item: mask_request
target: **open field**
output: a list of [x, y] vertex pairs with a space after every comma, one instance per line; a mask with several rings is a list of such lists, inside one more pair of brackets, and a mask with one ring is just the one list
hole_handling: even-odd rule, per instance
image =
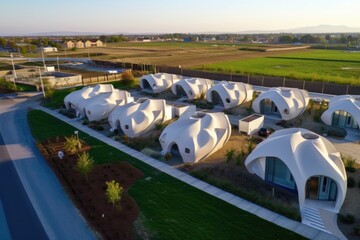
[[205, 67], [197, 67], [197, 69], [203, 69], [211, 71], [228, 72], [247, 74], [253, 74], [273, 76], [281, 76], [296, 79], [331, 82], [345, 84], [360, 85], [360, 52], [351, 52], [339, 50], [307, 50], [306, 52], [302, 52], [285, 54], [279, 54], [275, 56], [259, 57], [255, 59], [251, 59], [235, 61], [228, 61], [205, 65]]
[[[149, 233], [152, 239], [302, 239], [299, 235], [286, 230], [241, 210], [192, 187], [169, 176], [155, 169], [124, 153], [99, 141], [80, 131], [79, 137], [94, 147], [89, 151], [97, 164], [112, 163], [124, 161], [128, 162], [140, 170], [144, 173], [144, 177], [133, 184], [129, 191], [130, 196], [133, 197], [140, 209], [140, 215], [139, 222], [144, 225], [145, 231]], [[75, 129], [67, 124], [47, 114], [40, 111], [31, 111], [29, 114], [29, 121], [34, 138], [38, 141], [42, 141], [48, 138], [63, 135], [71, 135]], [[261, 231], [258, 230], [257, 226], [261, 226]]]
[[[182, 42], [151, 42], [147, 43], [137, 42], [125, 42], [123, 43], [114, 43], [104, 47], [78, 49], [75, 51], [62, 51], [55, 53], [45, 53], [46, 57], [78, 57], [95, 59], [100, 60], [107, 60], [124, 62], [150, 64], [189, 67], [231, 60], [236, 60], [277, 55], [277, 52], [261, 52], [269, 48], [285, 48], [289, 45], [275, 45], [247, 44], [232, 44], [210, 43], [198, 43], [192, 42], [188, 43]], [[285, 50], [280, 52], [288, 52], [309, 51], [305, 49], [299, 50]], [[41, 54], [31, 54], [26, 57], [41, 57]]]

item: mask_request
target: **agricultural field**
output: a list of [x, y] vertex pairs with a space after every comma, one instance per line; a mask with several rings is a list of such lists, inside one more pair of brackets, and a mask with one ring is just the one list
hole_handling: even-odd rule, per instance
[[309, 51], [284, 54], [277, 53], [279, 54], [272, 56], [260, 57], [253, 59], [227, 61], [195, 67], [198, 69], [220, 72], [229, 72], [245, 74], [250, 74], [287, 77], [289, 78], [296, 79], [320, 81], [356, 85], [360, 85], [360, 52], [354, 52], [339, 50], [307, 50]]
[[[238, 60], [261, 57], [271, 56], [279, 54], [278, 52], [266, 52], [266, 49], [273, 48], [280, 49], [290, 47], [287, 45], [280, 45], [242, 44], [209, 43], [161, 42], [151, 42], [147, 43], [139, 42], [126, 42], [122, 43], [113, 43], [103, 47], [78, 49], [75, 51], [62, 51], [55, 53], [45, 53], [46, 57], [61, 57], [88, 58], [100, 60], [107, 60], [117, 62], [124, 62], [150, 64], [174, 66], [191, 67], [200, 65], [233, 60]], [[287, 52], [308, 51], [304, 49], [299, 50], [284, 50], [281, 52]], [[26, 57], [36, 57], [33, 53]], [[39, 53], [37, 57], [42, 57]]]

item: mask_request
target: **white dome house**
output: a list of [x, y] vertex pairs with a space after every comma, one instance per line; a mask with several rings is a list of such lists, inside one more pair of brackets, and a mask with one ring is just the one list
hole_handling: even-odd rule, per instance
[[295, 118], [301, 115], [305, 111], [310, 99], [307, 91], [295, 88], [286, 88], [281, 87], [277, 88], [272, 88], [260, 94], [254, 101], [252, 105], [253, 110], [257, 113], [268, 115], [277, 115], [283, 120], [290, 120]]

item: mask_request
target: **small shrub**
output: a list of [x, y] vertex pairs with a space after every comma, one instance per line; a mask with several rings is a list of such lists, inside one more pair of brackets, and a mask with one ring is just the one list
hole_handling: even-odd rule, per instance
[[172, 156], [168, 151], [164, 156], [165, 160], [167, 160], [167, 161], [171, 159], [172, 157]]
[[167, 126], [161, 122], [157, 122], [155, 125], [155, 128], [158, 130], [162, 130]]
[[235, 152], [235, 149], [233, 148], [229, 148], [231, 149], [227, 149], [225, 154], [226, 160], [225, 159], [226, 163], [228, 163], [233, 160]]
[[129, 137], [126, 135], [124, 135], [121, 137], [122, 141], [122, 142], [127, 143], [129, 141]]
[[236, 165], [240, 166], [241, 164], [242, 166], [242, 161], [243, 157], [242, 153], [238, 153], [235, 157]]
[[130, 72], [132, 71], [126, 71], [122, 73], [121, 76], [121, 82], [125, 85], [130, 85], [134, 83], [134, 77], [132, 73]]
[[345, 224], [352, 224], [355, 222], [355, 218], [354, 215], [349, 214], [345, 215], [340, 214], [339, 217], [338, 217], [341, 222]]
[[112, 203], [113, 207], [117, 204], [119, 204], [122, 198], [122, 194], [124, 190], [123, 187], [121, 187], [119, 183], [114, 180], [111, 181], [107, 182], [106, 183], [107, 186], [106, 191], [106, 195], [109, 203]]
[[77, 149], [81, 149], [80, 141], [78, 140], [76, 136], [75, 137], [74, 135], [69, 138], [65, 137], [66, 141], [64, 144], [64, 146], [65, 150], [71, 153], [75, 153], [79, 150]]
[[248, 154], [250, 154], [252, 152], [253, 148], [253, 141], [251, 140], [248, 144], [247, 148], [248, 147], [247, 151], [248, 149]]
[[356, 183], [355, 179], [354, 178], [350, 176], [347, 181], [347, 185], [350, 189], [351, 188], [355, 187]]
[[101, 125], [98, 125], [96, 128], [96, 130], [101, 131], [105, 130], [103, 129], [105, 128]]
[[80, 154], [79, 153], [78, 158], [76, 164], [76, 168], [79, 172], [85, 176], [87, 182], [87, 177], [89, 172], [92, 170], [94, 163], [93, 159], [90, 156], [87, 152], [84, 152]]
[[82, 124], [83, 125], [88, 125], [89, 124], [89, 120], [85, 119]]
[[355, 172], [356, 170], [355, 166], [356, 160], [356, 159], [351, 156], [341, 156], [343, 162], [346, 170], [350, 172]]
[[360, 236], [360, 226], [356, 227], [354, 227], [354, 230], [353, 228], [355, 235]]

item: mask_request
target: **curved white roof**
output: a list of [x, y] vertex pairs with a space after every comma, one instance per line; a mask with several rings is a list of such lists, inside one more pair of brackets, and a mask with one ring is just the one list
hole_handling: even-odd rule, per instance
[[156, 73], [158, 74], [153, 74], [145, 75], [141, 78], [139, 83], [142, 90], [151, 91], [149, 92], [158, 93], [165, 91], [170, 88], [173, 84], [179, 81], [182, 77], [177, 75], [165, 73]]
[[165, 128], [159, 138], [163, 153], [172, 152], [172, 148], [176, 145], [178, 148], [178, 152], [184, 162], [197, 162], [202, 160], [221, 148], [229, 140], [231, 133], [231, 126], [227, 116], [223, 112], [211, 113], [198, 112], [190, 116], [185, 117], [185, 116], [170, 124]]
[[188, 99], [195, 99], [200, 98], [201, 94], [205, 94], [211, 87], [213, 83], [213, 81], [208, 79], [196, 78], [185, 78], [173, 84], [171, 88], [173, 93], [173, 94], [178, 95], [178, 87], [176, 86], [180, 86], [185, 92]]
[[310, 99], [307, 91], [295, 88], [286, 88], [280, 87], [278, 88], [272, 88], [260, 94], [254, 101], [252, 105], [253, 110], [257, 113], [261, 113], [261, 101], [265, 99], [269, 99], [275, 104], [279, 111], [283, 120], [290, 120], [299, 116], [305, 111]]
[[336, 96], [331, 98], [329, 102], [329, 106], [327, 110], [322, 114], [321, 118], [324, 123], [328, 125], [332, 125], [332, 118], [333, 114], [335, 111], [339, 111], [341, 110], [350, 113], [357, 123], [358, 124], [360, 124], [360, 96], [342, 95], [338, 96]]
[[168, 119], [167, 112], [168, 114], [167, 108], [166, 101], [162, 99], [140, 99], [136, 102], [132, 102], [116, 108], [110, 115], [108, 119], [112, 129], [117, 129], [119, 126], [124, 133], [124, 134], [130, 137], [136, 137], [154, 128], [156, 123], [163, 122]]
[[80, 105], [84, 104], [84, 109], [83, 113], [87, 116], [90, 121], [97, 121], [103, 119], [110, 117], [109, 116], [116, 106], [121, 106], [133, 101], [134, 100], [131, 96], [129, 92], [115, 89], [113, 92], [106, 93], [102, 93], [92, 98], [84, 100]]
[[64, 99], [64, 103], [67, 109], [73, 108], [74, 109], [84, 100], [95, 96], [101, 93], [111, 92], [115, 89], [114, 88], [112, 84], [98, 84], [94, 86], [88, 86], [76, 91], [72, 92], [65, 97]]
[[217, 92], [220, 97], [223, 104], [224, 108], [228, 109], [229, 108], [235, 107], [245, 102], [252, 100], [253, 93], [253, 89], [251, 85], [240, 82], [228, 82], [224, 81], [211, 87], [206, 93], [206, 97], [207, 101], [212, 102], [213, 102], [213, 92]]
[[275, 157], [283, 161], [292, 174], [297, 185], [300, 208], [304, 207], [305, 201], [305, 195], [306, 183], [309, 178], [313, 176], [324, 176], [329, 177], [336, 182], [337, 188], [337, 197], [333, 211], [338, 212], [344, 201], [347, 189], [347, 178], [344, 166], [340, 154], [328, 140], [323, 137], [308, 130], [299, 128], [292, 128], [278, 131], [273, 134], [267, 139], [257, 146], [246, 159], [245, 165], [249, 172], [257, 175], [265, 180], [265, 157]]

